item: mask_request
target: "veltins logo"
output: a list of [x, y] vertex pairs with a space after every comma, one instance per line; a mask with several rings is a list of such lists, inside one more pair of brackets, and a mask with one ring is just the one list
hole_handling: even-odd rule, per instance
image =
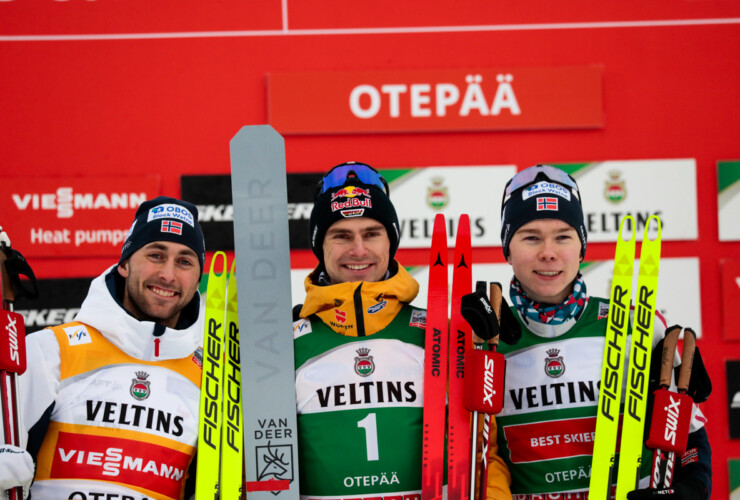
[[130, 388], [130, 392], [131, 396], [140, 401], [147, 399], [150, 395], [150, 381], [148, 381], [149, 374], [143, 371], [135, 371], [136, 377], [132, 381]]
[[627, 196], [626, 184], [624, 180], [620, 179], [621, 172], [617, 170], [613, 170], [608, 173], [609, 179], [605, 181], [604, 197], [608, 201], [615, 204], [621, 203]]
[[435, 210], [442, 210], [449, 202], [448, 188], [443, 184], [445, 180], [441, 177], [433, 177], [431, 180], [432, 186], [428, 187], [426, 200], [429, 207]]
[[559, 353], [559, 349], [550, 349], [547, 351], [548, 357], [545, 358], [545, 371], [546, 375], [552, 378], [557, 378], [563, 375], [565, 371], [565, 367], [562, 356], [558, 356]]
[[356, 350], [356, 351], [359, 356], [354, 358], [355, 360], [354, 368], [356, 373], [362, 377], [366, 377], [372, 374], [375, 369], [375, 365], [373, 361], [373, 356], [369, 356], [370, 350], [369, 348], [360, 348]]

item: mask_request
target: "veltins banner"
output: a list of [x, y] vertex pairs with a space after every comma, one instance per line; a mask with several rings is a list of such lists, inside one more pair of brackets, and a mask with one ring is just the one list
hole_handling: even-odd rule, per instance
[[610, 242], [617, 241], [620, 221], [624, 215], [632, 215], [638, 227], [638, 240], [642, 239], [645, 224], [651, 215], [658, 215], [662, 221], [662, 240], [696, 240], [698, 236], [696, 180], [696, 163], [694, 159], [658, 159], [654, 160], [630, 160], [558, 165], [576, 178], [581, 191], [589, 242]]

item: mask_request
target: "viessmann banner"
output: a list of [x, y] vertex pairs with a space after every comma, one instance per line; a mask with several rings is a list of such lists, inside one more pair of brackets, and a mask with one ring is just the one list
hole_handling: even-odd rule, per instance
[[82, 177], [77, 178], [28, 179], [14, 178], [6, 182], [0, 182], [0, 222], [11, 239], [11, 244], [27, 257], [118, 256], [138, 205], [159, 193], [159, 177]]
[[602, 86], [603, 68], [596, 66], [569, 66], [562, 67], [445, 69], [405, 71], [314, 72], [273, 73], [268, 76], [268, 106], [269, 122], [282, 134], [436, 131], [600, 128], [604, 126]]

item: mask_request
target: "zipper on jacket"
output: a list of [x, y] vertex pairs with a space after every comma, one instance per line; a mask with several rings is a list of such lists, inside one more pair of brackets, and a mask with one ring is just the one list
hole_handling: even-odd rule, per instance
[[362, 281], [359, 285], [355, 290], [353, 296], [356, 320], [357, 330], [357, 336], [365, 336], [364, 317], [362, 301], [361, 293]]

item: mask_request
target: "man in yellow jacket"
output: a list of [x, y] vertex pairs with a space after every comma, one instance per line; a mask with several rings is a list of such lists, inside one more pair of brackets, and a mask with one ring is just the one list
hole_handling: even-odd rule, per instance
[[[399, 242], [400, 233], [397, 215], [388, 195], [388, 185], [379, 173], [368, 165], [352, 162], [335, 166], [320, 181], [310, 223], [311, 246], [320, 263], [305, 281], [307, 296], [294, 325], [301, 496], [312, 499], [361, 498], [409, 500], [420, 499], [421, 481], [425, 311], [408, 305], [418, 294], [418, 284], [394, 258]], [[510, 498], [508, 471], [492, 446], [488, 499]]]

